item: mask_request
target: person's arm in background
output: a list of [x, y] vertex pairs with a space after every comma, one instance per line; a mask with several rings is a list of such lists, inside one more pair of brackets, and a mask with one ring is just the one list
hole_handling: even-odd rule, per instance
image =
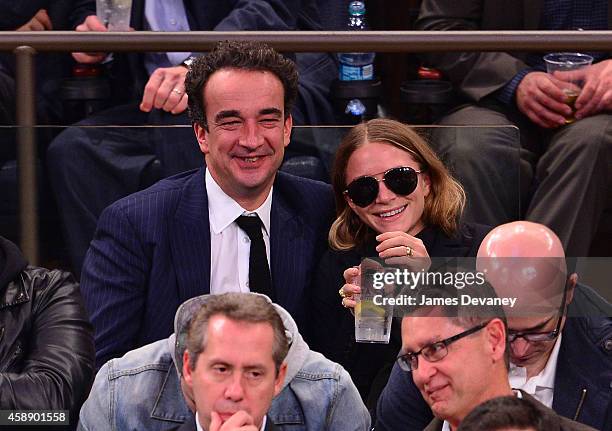
[[[26, 1], [4, 0], [0, 0], [0, 31], [6, 31], [15, 30], [25, 25], [35, 17], [40, 11], [48, 8], [50, 0], [30, 0]], [[48, 30], [51, 28], [39, 28], [38, 26], [34, 26], [30, 30]]]
[[[473, 101], [477, 101], [501, 89], [519, 73], [529, 67], [520, 59], [504, 52], [453, 52], [445, 53], [439, 52], [423, 55], [427, 65], [440, 69], [445, 75], [457, 88], [461, 94]], [[455, 0], [451, 1], [423, 0], [418, 18], [415, 24], [415, 29], [421, 30], [450, 31], [472, 31], [481, 30], [481, 23], [483, 16], [484, 0]]]
[[[297, 29], [297, 18], [300, 7], [300, 0], [236, 0], [230, 7], [232, 11], [216, 25], [213, 30], [218, 31], [263, 30], [277, 30], [281, 31], [293, 30]], [[153, 108], [160, 109], [173, 114], [179, 114], [185, 111], [187, 107], [187, 97], [184, 93], [184, 84], [187, 68], [180, 65], [176, 66], [156, 69], [150, 77], [145, 87], [140, 109], [145, 112], [150, 112]], [[193, 28], [192, 30], [209, 30]]]
[[282, 31], [297, 30], [297, 24], [298, 16], [301, 6], [299, 0], [238, 0], [233, 2], [232, 11], [221, 21], [213, 28], [216, 31], [253, 30], [273, 30]]
[[[462, 52], [460, 53], [435, 53], [426, 56], [428, 64], [440, 69], [458, 89], [460, 93], [473, 101], [477, 101], [496, 92], [495, 97], [507, 106], [515, 106], [533, 122], [542, 128], [554, 128], [565, 124], [564, 116], [571, 113], [570, 108], [564, 104], [565, 96], [550, 75], [533, 70], [519, 58], [504, 52]], [[495, 4], [484, 0], [458, 0], [450, 2], [441, 2], [433, 0], [423, 0], [419, 17], [415, 25], [418, 30], [481, 30], [485, 14], [491, 13], [487, 8]], [[495, 12], [503, 15], [503, 9]]]
[[19, 359], [23, 366], [19, 372], [0, 372], [0, 408], [28, 410], [37, 409], [77, 411], [87, 394], [93, 379], [94, 359], [93, 330], [82, 303], [78, 284], [68, 272], [41, 270], [31, 276], [31, 281], [34, 285], [32, 292], [31, 326], [29, 330], [29, 339], [23, 358]]

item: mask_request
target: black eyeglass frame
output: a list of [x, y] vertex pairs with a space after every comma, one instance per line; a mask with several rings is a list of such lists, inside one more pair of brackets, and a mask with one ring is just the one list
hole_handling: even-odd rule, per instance
[[[485, 328], [491, 321], [487, 321], [473, 327], [456, 335], [450, 337], [430, 344], [423, 347], [417, 352], [412, 352], [398, 355], [396, 359], [401, 369], [408, 372], [415, 371], [418, 367], [418, 356], [422, 355], [425, 360], [431, 363], [440, 361], [441, 360], [448, 355], [448, 346], [457, 341], [463, 338], [473, 334]], [[444, 354], [436, 359], [428, 359], [425, 352], [435, 346], [440, 347], [444, 347]], [[413, 357], [416, 365], [413, 369], [411, 361], [412, 362]]]
[[517, 340], [515, 339], [522, 338], [528, 342], [543, 342], [556, 340], [560, 333], [562, 320], [565, 313], [566, 305], [567, 292], [569, 288], [569, 277], [565, 285], [562, 299], [557, 316], [557, 323], [554, 330], [552, 331], [543, 332], [515, 331], [508, 329], [507, 333], [507, 337], [509, 344]]
[[[374, 202], [380, 191], [380, 187], [377, 183], [385, 182], [385, 185], [393, 192], [399, 195], [405, 196], [409, 195], [415, 191], [418, 184], [418, 175], [426, 171], [423, 169], [417, 170], [409, 166], [401, 166], [397, 167], [391, 168], [383, 172], [380, 172], [373, 175], [366, 175], [356, 178], [348, 184], [346, 188], [343, 192], [343, 194], [348, 196], [355, 204], [363, 208], [370, 205]], [[407, 171], [411, 171], [416, 174], [417, 180], [414, 187], [410, 192], [406, 193], [399, 193], [394, 190], [392, 186], [390, 187], [386, 181], [386, 177], [388, 173], [396, 170]], [[364, 178], [371, 178], [376, 181], [377, 185], [376, 193], [372, 199], [366, 204], [362, 205], [355, 200], [350, 194], [349, 190], [352, 184]], [[382, 174], [384, 176], [380, 179], [375, 177]]]

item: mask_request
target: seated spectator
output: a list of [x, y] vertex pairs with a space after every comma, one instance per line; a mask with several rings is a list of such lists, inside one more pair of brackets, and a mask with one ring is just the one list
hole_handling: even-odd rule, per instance
[[29, 266], [17, 246], [0, 236], [0, 410], [69, 410], [75, 417], [88, 393], [94, 373], [94, 356], [93, 331], [81, 301], [78, 285], [69, 273]]
[[[110, 361], [102, 367], [97, 376], [90, 396], [81, 410], [79, 428], [83, 430], [148, 430], [195, 429], [195, 410], [202, 429], [213, 431], [224, 421], [223, 431], [238, 423], [253, 425], [252, 430], [261, 429], [262, 417], [266, 416], [266, 429], [296, 429], [314, 431], [369, 430], [370, 418], [347, 372], [318, 353], [311, 351], [303, 340], [293, 319], [282, 307], [270, 304], [266, 297], [245, 293], [230, 293], [221, 295], [205, 295], [188, 300], [178, 309], [175, 320], [175, 335], [127, 353], [124, 357]], [[260, 375], [245, 377], [259, 379], [257, 385], [235, 381], [246, 366], [246, 372]], [[227, 376], [213, 382], [208, 374], [212, 372]], [[211, 364], [206, 361], [213, 353], [217, 361]], [[250, 369], [250, 362], [260, 364], [255, 370]]]
[[[188, 128], [122, 128], [109, 130], [100, 128], [68, 128], [52, 142], [48, 152], [51, 179], [65, 229], [65, 235], [75, 270], [80, 274], [85, 254], [94, 234], [97, 220], [103, 209], [118, 199], [148, 186], [158, 179], [200, 166], [201, 158]], [[78, 62], [92, 64], [104, 62], [112, 78], [114, 102], [118, 105], [83, 121], [77, 125], [152, 125], [189, 124], [186, 112], [188, 98], [185, 89], [185, 77], [194, 53], [184, 52], [128, 54], [113, 53], [111, 63], [106, 53], [75, 53], [74, 57]], [[169, 31], [322, 30], [316, 0], [261, 0], [250, 2], [236, 0], [174, 1], [148, 0], [132, 2], [131, 27], [137, 30]], [[329, 53], [301, 53], [294, 56], [300, 72], [299, 96], [290, 110], [297, 124], [330, 124], [334, 118], [329, 96], [330, 83], [337, 77], [336, 64]], [[73, 27], [78, 31], [107, 31], [105, 25], [96, 18], [95, 0], [84, 0], [79, 2], [73, 14]]]
[[[510, 346], [510, 382], [512, 387], [521, 389], [561, 415], [599, 429], [612, 428], [612, 418], [608, 413], [612, 408], [612, 395], [609, 388], [612, 383], [612, 318], [607, 303], [586, 286], [577, 285], [577, 274], [571, 274], [567, 279], [565, 302], [549, 314], [529, 317], [517, 315], [508, 319]], [[530, 297], [551, 288], [564, 289], [566, 269], [562, 267], [561, 276], [551, 286], [550, 259], [565, 260], [560, 240], [551, 230], [542, 225], [524, 221], [506, 224], [495, 228], [487, 236], [479, 249], [477, 265], [481, 271], [487, 269], [487, 279], [499, 293], [513, 291], [513, 296]], [[422, 429], [432, 416], [414, 385], [412, 374], [403, 371], [396, 365], [378, 403], [376, 430]], [[493, 257], [502, 259], [501, 265], [493, 265]], [[571, 310], [581, 310], [580, 318]], [[508, 273], [514, 274], [508, 279]]]
[[555, 428], [558, 424], [547, 422], [546, 419], [549, 418], [545, 411], [541, 410], [537, 404], [532, 403], [527, 400], [513, 396], [505, 396], [491, 399], [481, 404], [469, 413], [464, 419], [458, 429], [458, 431], [507, 431], [511, 430], [530, 431], [547, 431]]
[[[444, 159], [457, 163], [455, 172], [468, 194], [468, 218], [479, 222], [496, 225], [520, 218], [544, 224], [558, 235], [568, 256], [587, 256], [612, 185], [612, 124], [611, 120], [612, 100], [609, 90], [612, 77], [612, 60], [609, 52], [594, 53], [595, 63], [584, 71], [584, 89], [575, 102], [575, 122], [568, 124], [573, 112], [558, 81], [546, 72], [542, 53], [512, 52], [440, 52], [426, 55], [425, 62], [441, 70], [455, 86], [459, 95], [467, 102], [441, 120], [442, 125], [515, 125], [520, 130], [520, 149], [517, 149], [517, 129], [495, 127], [455, 129], [438, 129], [432, 143]], [[612, 30], [612, 15], [608, 0], [545, 0], [527, 3], [518, 9], [514, 0], [461, 0], [451, 1], [423, 0], [415, 26], [417, 30], [453, 31], [470, 30]], [[508, 184], [507, 172], [499, 164], [504, 160], [520, 162], [520, 184]], [[505, 192], [520, 185], [521, 203], [515, 194]]]
[[[506, 321], [501, 305], [448, 305], [421, 305], [423, 297], [433, 297], [433, 289], [424, 289], [416, 295], [416, 305], [410, 308], [402, 321], [402, 349], [397, 362], [406, 371], [411, 373], [415, 384], [434, 414], [434, 418], [424, 430], [429, 431], [457, 430], [468, 413], [482, 403], [493, 398], [504, 396], [517, 396], [535, 404], [547, 422], [556, 425], [549, 429], [570, 430], [590, 430], [594, 429], [560, 416], [524, 391], [513, 391], [508, 380], [508, 359]], [[495, 293], [487, 283], [480, 285], [471, 285], [461, 288], [460, 293], [474, 298], [495, 298]], [[439, 298], [456, 298], [460, 295], [454, 286], [448, 289], [439, 289]], [[411, 407], [401, 406], [406, 409]]]
[[195, 132], [207, 166], [159, 182], [151, 188], [118, 201], [104, 211], [83, 268], [82, 291], [95, 328], [98, 366], [134, 348], [171, 335], [173, 315], [181, 302], [204, 293], [222, 293], [228, 291], [254, 291], [267, 294], [292, 314], [300, 326], [305, 323], [305, 300], [314, 265], [323, 250], [333, 206], [329, 185], [277, 172], [288, 144], [292, 126], [291, 108], [297, 92], [297, 74], [294, 64], [264, 44], [241, 42], [222, 42], [210, 53], [194, 61], [186, 81]]
[[[16, 58], [13, 52], [0, 52], [0, 125], [13, 127], [0, 127], [0, 187], [3, 191], [2, 200], [0, 204], [0, 234], [10, 240], [17, 242], [19, 229], [18, 200], [17, 192], [18, 188], [17, 143], [16, 106], [18, 98], [16, 94]], [[35, 116], [38, 125], [57, 124], [65, 124], [60, 88], [64, 79], [69, 73], [72, 60], [68, 53], [52, 53], [38, 52], [34, 60], [35, 86], [34, 94], [36, 109]], [[24, 1], [0, 0], [0, 31], [38, 31], [67, 30], [67, 22], [74, 0], [34, 0]], [[39, 183], [38, 205], [41, 210], [41, 235], [47, 244], [52, 243], [57, 229], [56, 210], [47, 181], [43, 178]], [[56, 134], [56, 128], [39, 127], [34, 133], [39, 149], [39, 156], [43, 161], [47, 145]], [[37, 163], [36, 170], [40, 178], [45, 177], [45, 172]], [[53, 253], [57, 252], [56, 247], [52, 245]]]
[[324, 255], [315, 274], [313, 289], [312, 347], [347, 368], [364, 399], [368, 398], [371, 387], [376, 380], [368, 405], [375, 406], [378, 395], [384, 386], [400, 346], [399, 327], [392, 329], [390, 345], [355, 344], [353, 316], [339, 305], [340, 298], [344, 307], [354, 308], [353, 295], [361, 292], [352, 280], [360, 275], [359, 266], [363, 258], [375, 256], [392, 263], [410, 265], [420, 261], [428, 261], [430, 257], [452, 257], [475, 256], [480, 243], [489, 229], [485, 226], [459, 223], [465, 200], [463, 189], [451, 176], [432, 150], [420, 136], [408, 126], [389, 119], [374, 119], [356, 126], [348, 132], [337, 151], [332, 176], [337, 215], [329, 234], [330, 249]]

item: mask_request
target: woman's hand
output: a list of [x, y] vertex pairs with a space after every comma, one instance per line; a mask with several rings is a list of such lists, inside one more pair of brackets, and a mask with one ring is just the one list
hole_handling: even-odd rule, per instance
[[359, 283], [360, 278], [361, 274], [360, 270], [360, 266], [357, 266], [346, 269], [343, 274], [345, 280], [345, 284], [340, 288], [339, 293], [342, 299], [342, 305], [346, 308], [353, 310], [357, 302], [354, 299], [354, 295], [361, 293], [361, 289], [359, 285], [354, 283]]
[[398, 231], [386, 232], [378, 235], [376, 239], [379, 243], [376, 249], [381, 259], [384, 259], [386, 264], [406, 266], [413, 271], [428, 270], [431, 264], [431, 260], [426, 248], [421, 240], [404, 232]]

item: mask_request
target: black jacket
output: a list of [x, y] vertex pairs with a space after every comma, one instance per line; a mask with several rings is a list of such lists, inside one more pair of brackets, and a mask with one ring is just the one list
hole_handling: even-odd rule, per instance
[[94, 376], [94, 356], [93, 329], [87, 317], [76, 281], [69, 273], [56, 270], [52, 271], [29, 266], [15, 245], [0, 236], [0, 409], [35, 409], [70, 410], [73, 420], [88, 393]]
[[[354, 317], [342, 306], [338, 290], [344, 283], [343, 273], [345, 269], [358, 265], [364, 257], [378, 256], [374, 244], [369, 244], [362, 249], [339, 252], [328, 250], [321, 260], [313, 278], [314, 282], [311, 290], [310, 325], [307, 340], [312, 349], [321, 353], [330, 359], [343, 365], [350, 374], [368, 408], [374, 409], [377, 399], [389, 376], [392, 365], [401, 346], [401, 334], [399, 321], [393, 321], [390, 344], [370, 344], [356, 343], [354, 336]], [[415, 236], [422, 240], [429, 254], [433, 258], [475, 257], [481, 243], [491, 227], [475, 224], [463, 224], [453, 237], [448, 236], [438, 228], [428, 227]]]

